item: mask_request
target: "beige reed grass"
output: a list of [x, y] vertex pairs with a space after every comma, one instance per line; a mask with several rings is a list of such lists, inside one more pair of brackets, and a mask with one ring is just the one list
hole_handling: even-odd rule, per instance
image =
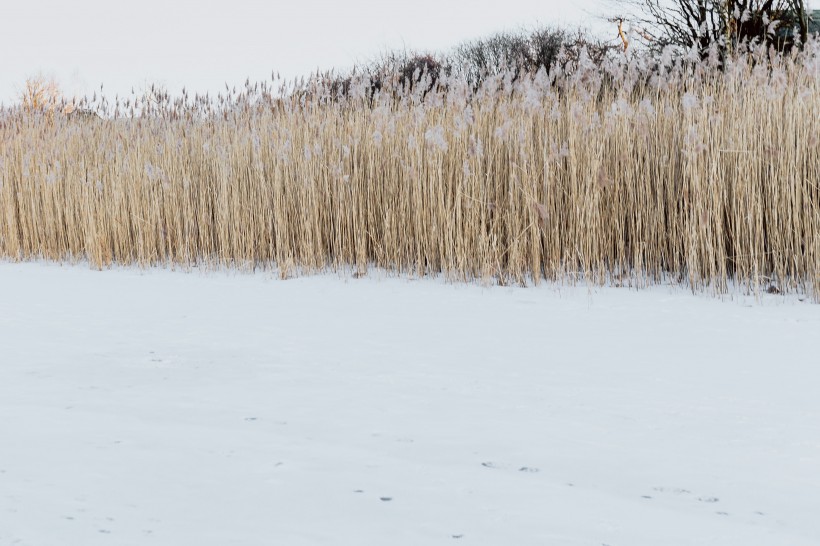
[[310, 81], [296, 91], [260, 84], [216, 97], [157, 98], [81, 105], [108, 111], [105, 119], [49, 116], [22, 109], [0, 110], [0, 255], [13, 259], [86, 259], [99, 268], [112, 264], [210, 264], [248, 268], [277, 267], [281, 274], [352, 267], [363, 275], [371, 265], [414, 274], [442, 273], [450, 278], [520, 283], [580, 279], [638, 285], [669, 278], [687, 282], [695, 289], [726, 290], [731, 281], [756, 289], [776, 283], [778, 288], [820, 295], [820, 46], [813, 42], [802, 54], [779, 58], [756, 49], [736, 59], [726, 70], [679, 60], [650, 67], [644, 57], [619, 58], [595, 67], [584, 58], [562, 69], [514, 78], [509, 74], [490, 79], [475, 93], [456, 76], [424, 97], [421, 84], [411, 93], [387, 86], [372, 99], [364, 82], [354, 83], [349, 97], [331, 98], [321, 81]]

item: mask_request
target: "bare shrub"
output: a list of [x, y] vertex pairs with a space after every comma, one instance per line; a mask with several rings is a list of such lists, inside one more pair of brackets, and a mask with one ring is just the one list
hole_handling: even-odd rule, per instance
[[26, 80], [25, 85], [20, 95], [21, 106], [28, 112], [46, 112], [53, 113], [59, 106], [62, 101], [62, 93], [58, 84], [55, 80], [43, 77], [33, 77]]

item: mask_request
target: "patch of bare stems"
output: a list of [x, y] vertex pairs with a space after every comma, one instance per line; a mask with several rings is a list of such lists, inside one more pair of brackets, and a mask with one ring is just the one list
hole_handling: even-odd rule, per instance
[[820, 43], [811, 40], [803, 50], [783, 57], [754, 46], [727, 61], [673, 56], [615, 55], [595, 63], [585, 53], [537, 72], [501, 72], [487, 76], [477, 88], [463, 75], [440, 75], [434, 83], [425, 69], [413, 75], [416, 86], [403, 85], [399, 78], [383, 78], [377, 90], [367, 77], [353, 77], [343, 92], [321, 77], [298, 83], [259, 83], [213, 96], [169, 96], [160, 90], [111, 102], [95, 96], [73, 106], [102, 116], [43, 115], [43, 107], [0, 109], [0, 255], [12, 259], [87, 260], [95, 266], [168, 264], [276, 268], [283, 277], [307, 271], [354, 269], [360, 275], [373, 266], [415, 275], [442, 274], [449, 278], [525, 284], [545, 279], [638, 285], [672, 279], [699, 289], [726, 290], [732, 281], [754, 290], [774, 284], [782, 291], [820, 292]]

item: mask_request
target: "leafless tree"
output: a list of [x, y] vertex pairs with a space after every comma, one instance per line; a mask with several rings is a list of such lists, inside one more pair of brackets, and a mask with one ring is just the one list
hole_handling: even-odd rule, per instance
[[[613, 4], [626, 11], [620, 18], [627, 19], [640, 26], [653, 36], [652, 44], [661, 47], [668, 45], [682, 46], [688, 49], [696, 48], [704, 57], [711, 44], [717, 44], [724, 49], [731, 49], [741, 42], [755, 40], [783, 47], [790, 47], [798, 38], [801, 44], [807, 40], [808, 21], [805, 0], [614, 0]], [[797, 35], [791, 31], [797, 29]]]

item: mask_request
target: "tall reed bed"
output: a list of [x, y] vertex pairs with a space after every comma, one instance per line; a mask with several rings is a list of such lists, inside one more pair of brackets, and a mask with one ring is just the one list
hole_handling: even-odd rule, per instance
[[722, 292], [732, 280], [754, 289], [769, 286], [820, 293], [820, 44], [811, 43], [802, 54], [779, 58], [753, 48], [719, 71], [714, 63], [641, 57], [617, 58], [595, 66], [586, 57], [533, 74], [503, 74], [489, 78], [476, 90], [454, 75], [430, 89], [423, 80], [411, 90], [389, 80], [375, 95], [366, 81], [354, 81], [345, 96], [332, 96], [331, 88], [317, 79], [287, 90], [259, 83], [218, 97], [132, 99], [108, 105], [109, 116], [80, 118], [10, 109], [0, 113], [0, 255], [14, 259], [86, 259], [99, 268], [112, 264], [205, 264], [255, 268], [276, 267], [284, 277], [302, 271], [351, 268], [363, 275], [371, 265], [414, 274], [442, 273], [451, 278], [523, 283], [546, 279], [643, 284], [667, 277]]

